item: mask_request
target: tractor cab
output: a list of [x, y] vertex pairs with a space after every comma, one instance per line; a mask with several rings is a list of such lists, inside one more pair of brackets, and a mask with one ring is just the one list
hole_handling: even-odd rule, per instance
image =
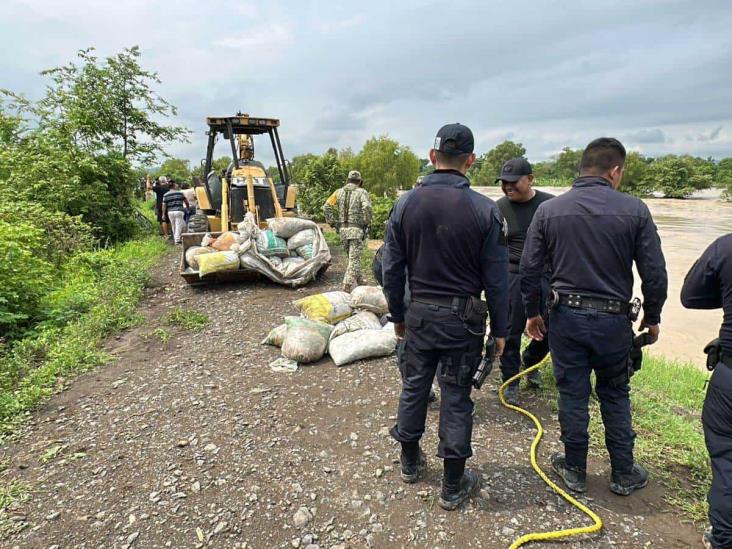
[[[265, 226], [267, 218], [295, 216], [296, 187], [291, 184], [287, 165], [284, 158], [278, 133], [279, 120], [275, 119], [251, 117], [247, 114], [238, 113], [235, 117], [207, 117], [208, 133], [208, 146], [205, 160], [202, 164], [202, 186], [195, 188], [199, 206], [208, 219], [208, 229], [215, 232], [235, 229], [237, 224], [244, 219], [247, 212], [252, 212], [260, 226]], [[254, 158], [254, 136], [267, 135], [272, 146], [280, 182], [276, 186], [264, 166]], [[231, 161], [228, 167], [219, 174], [212, 169], [215, 146], [221, 135], [231, 153]]]

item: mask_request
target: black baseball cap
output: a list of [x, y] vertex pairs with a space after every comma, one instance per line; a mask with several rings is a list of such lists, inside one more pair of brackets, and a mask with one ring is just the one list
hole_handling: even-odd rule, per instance
[[474, 139], [472, 131], [466, 126], [458, 123], [444, 125], [437, 133], [434, 144], [434, 149], [448, 155], [460, 155], [473, 153], [474, 147]]
[[503, 164], [500, 177], [495, 180], [496, 183], [503, 181], [514, 182], [518, 181], [521, 177], [532, 174], [532, 168], [529, 162], [524, 157], [519, 157], [507, 161]]

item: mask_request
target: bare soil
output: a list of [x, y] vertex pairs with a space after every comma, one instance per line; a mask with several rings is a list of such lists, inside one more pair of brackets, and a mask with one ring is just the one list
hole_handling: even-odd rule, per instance
[[[291, 302], [298, 297], [339, 287], [343, 271], [342, 257], [335, 253], [334, 265], [314, 285], [295, 291], [264, 282], [192, 289], [177, 274], [177, 253], [171, 252], [154, 272], [154, 283], [141, 306], [145, 322], [109, 340], [105, 346], [115, 359], [107, 366], [81, 376], [34, 412], [21, 439], [0, 449], [9, 466], [2, 481], [20, 480], [31, 488], [28, 499], [10, 506], [11, 520], [22, 529], [2, 543], [7, 547], [303, 547], [314, 548], [407, 547], [506, 547], [522, 533], [586, 525], [589, 520], [557, 497], [531, 470], [528, 453], [534, 431], [527, 419], [501, 407], [496, 395], [497, 377], [474, 397], [476, 405], [473, 466], [483, 477], [481, 494], [457, 512], [444, 512], [435, 504], [440, 490], [441, 463], [436, 457], [438, 405], [430, 409], [423, 447], [429, 456], [427, 478], [414, 485], [403, 485], [398, 474], [398, 447], [389, 435], [401, 386], [394, 358], [364, 361], [337, 368], [328, 358], [291, 374], [271, 372], [268, 364], [280, 354], [277, 348], [259, 345], [266, 333], [294, 311]], [[609, 466], [605, 459], [592, 461], [588, 493], [581, 499], [601, 515], [606, 525], [601, 534], [550, 545], [570, 547], [700, 547], [700, 533], [664, 502], [664, 488], [655, 482], [627, 499], [612, 495], [608, 488]], [[521, 392], [527, 407], [539, 415], [547, 431], [541, 449], [541, 464], [548, 469], [548, 455], [558, 447], [558, 425], [549, 408], [527, 390]], [[175, 306], [206, 312], [212, 318], [209, 326], [193, 332], [167, 326], [161, 318]]]

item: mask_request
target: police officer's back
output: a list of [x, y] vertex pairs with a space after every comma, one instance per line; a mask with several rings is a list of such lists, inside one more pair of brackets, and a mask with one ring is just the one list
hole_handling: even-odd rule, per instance
[[559, 416], [565, 453], [552, 456], [552, 465], [571, 490], [584, 491], [586, 484], [586, 462], [588, 446], [588, 401], [591, 393], [590, 374], [594, 371], [612, 470], [610, 490], [625, 496], [647, 484], [647, 473], [633, 458], [634, 438], [630, 410], [628, 361], [633, 337], [629, 302], [632, 296], [634, 260], [642, 280], [644, 319], [640, 326], [648, 328], [651, 343], [658, 338], [661, 309], [667, 294], [665, 263], [656, 229], [648, 209], [642, 201], [616, 190], [621, 182], [626, 153], [621, 143], [613, 138], [601, 138], [589, 143], [583, 154], [579, 177], [568, 192], [540, 205], [529, 229], [520, 267], [522, 291], [528, 318], [527, 332], [535, 339], [541, 340], [546, 329], [540, 315], [541, 279], [547, 260], [552, 269], [551, 282], [559, 301], [550, 313], [549, 342], [559, 394]]
[[715, 240], [696, 262], [687, 275], [681, 293], [682, 305], [692, 309], [723, 309], [724, 316], [718, 339], [710, 343], [705, 350], [708, 355], [707, 366], [713, 370], [702, 412], [702, 420], [707, 448], [711, 459], [713, 478], [708, 496], [711, 531], [706, 533], [704, 540], [708, 547], [719, 548], [732, 548], [732, 233]]
[[[493, 333], [502, 351], [507, 328], [507, 251], [503, 237], [503, 222], [494, 201], [470, 189], [465, 173], [474, 160], [472, 131], [459, 124], [451, 124], [440, 129], [429, 157], [438, 169], [424, 178], [421, 186], [403, 195], [394, 207], [386, 234], [383, 268], [384, 289], [397, 335], [406, 338], [403, 390], [400, 398], [397, 423], [391, 430], [392, 436], [402, 444], [401, 477], [407, 483], [416, 482], [424, 463], [418, 444], [424, 432], [429, 391], [439, 363], [439, 382], [442, 389], [438, 454], [444, 461], [443, 483], [439, 506], [449, 510], [457, 508], [478, 486], [477, 474], [465, 470], [465, 462], [471, 455], [472, 416], [471, 381], [480, 361], [487, 308]], [[405, 313], [403, 299], [407, 271], [412, 301]], [[484, 290], [488, 307], [478, 298]]]

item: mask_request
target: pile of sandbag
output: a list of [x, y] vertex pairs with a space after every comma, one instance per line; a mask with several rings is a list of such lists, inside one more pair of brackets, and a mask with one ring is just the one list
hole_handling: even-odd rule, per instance
[[388, 311], [386, 299], [380, 287], [358, 286], [350, 293], [335, 291], [312, 295], [298, 300], [292, 303], [300, 313], [300, 317], [289, 316], [285, 318], [285, 323], [271, 330], [262, 343], [281, 347], [283, 357], [299, 363], [315, 362], [328, 353], [338, 367], [358, 360], [389, 355], [395, 351], [397, 341], [392, 324], [382, 325], [382, 318]]
[[323, 234], [314, 222], [299, 218], [273, 218], [267, 220], [268, 229], [260, 229], [251, 213], [247, 213], [244, 220], [238, 225], [238, 231], [226, 231], [215, 237], [209, 234], [204, 235], [200, 246], [189, 247], [184, 253], [187, 268], [192, 272], [197, 272], [201, 278], [220, 272], [233, 271], [241, 269], [259, 272], [273, 281], [294, 287], [302, 286], [315, 278], [322, 269], [330, 263], [331, 254]]

